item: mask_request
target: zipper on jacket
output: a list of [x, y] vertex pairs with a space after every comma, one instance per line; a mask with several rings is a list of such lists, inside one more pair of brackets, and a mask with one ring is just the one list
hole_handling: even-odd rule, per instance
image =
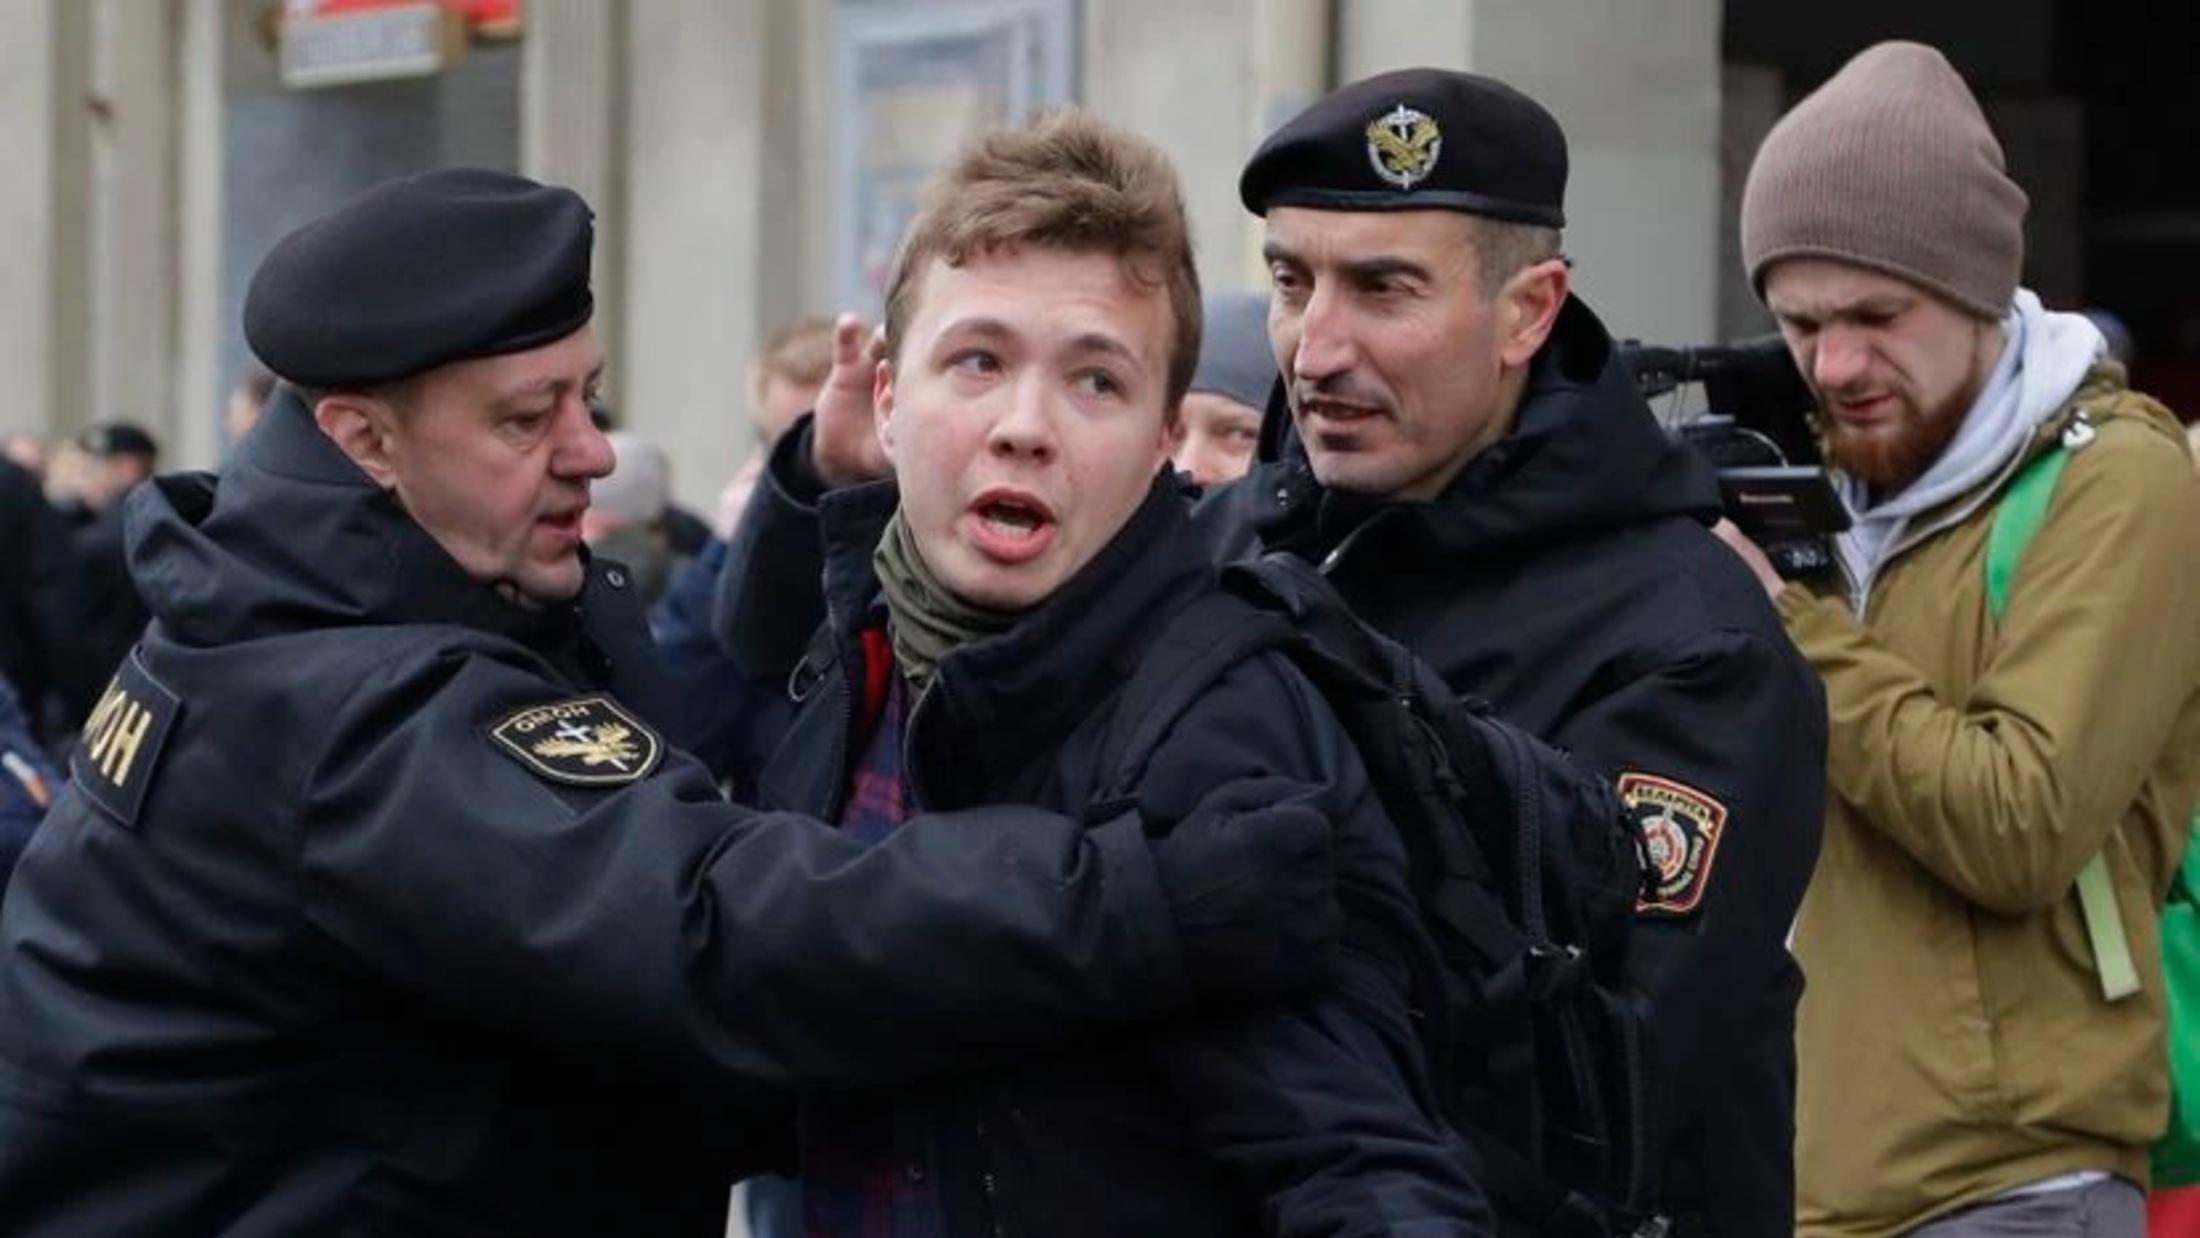
[[1350, 531], [1321, 561], [1317, 571], [1326, 576], [1330, 574], [1340, 563], [1343, 556], [1384, 513], [1378, 512]]

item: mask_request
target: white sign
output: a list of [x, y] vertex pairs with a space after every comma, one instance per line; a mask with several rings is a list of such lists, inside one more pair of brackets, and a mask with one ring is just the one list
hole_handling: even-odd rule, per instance
[[281, 78], [291, 88], [316, 88], [398, 78], [433, 75], [454, 66], [465, 52], [464, 26], [456, 13], [439, 3], [424, 3], [321, 16], [287, 14], [282, 26], [280, 54]]

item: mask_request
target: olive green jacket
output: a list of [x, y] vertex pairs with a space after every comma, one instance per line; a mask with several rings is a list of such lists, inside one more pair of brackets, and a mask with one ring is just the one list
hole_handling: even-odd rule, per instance
[[[1789, 586], [1777, 599], [1786, 628], [1824, 678], [1830, 715], [1828, 820], [1822, 855], [1798, 921], [1794, 948], [1808, 978], [1798, 1031], [1798, 1232], [1806, 1238], [1882, 1238], [2047, 1177], [2088, 1169], [2146, 1181], [2146, 1148], [2166, 1124], [2167, 1093], [2158, 915], [2200, 788], [2200, 489], [2174, 416], [2123, 386], [2120, 368], [2099, 365], [2008, 468], [1976, 492], [1918, 519], [1881, 572], [1860, 620], [1839, 586]], [[2048, 449], [2082, 409], [2098, 433], [2072, 456], [2013, 581], [2006, 619], [1998, 625], [1987, 614], [1983, 557], [1997, 499], [2021, 463]], [[2103, 998], [2073, 885], [2081, 866], [2103, 852], [2144, 987], [2113, 1005]]]

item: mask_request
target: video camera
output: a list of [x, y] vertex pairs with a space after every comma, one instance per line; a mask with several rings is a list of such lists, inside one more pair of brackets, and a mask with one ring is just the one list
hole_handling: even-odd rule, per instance
[[1797, 578], [1825, 571], [1835, 563], [1830, 537], [1850, 526], [1847, 511], [1826, 474], [1808, 418], [1815, 402], [1780, 336], [1773, 334], [1722, 345], [1666, 347], [1623, 341], [1619, 350], [1645, 398], [1661, 397], [1691, 383], [1704, 387], [1708, 411], [1677, 426], [1675, 436], [1704, 455], [1716, 467], [1728, 517], [1764, 551], [1782, 578]]

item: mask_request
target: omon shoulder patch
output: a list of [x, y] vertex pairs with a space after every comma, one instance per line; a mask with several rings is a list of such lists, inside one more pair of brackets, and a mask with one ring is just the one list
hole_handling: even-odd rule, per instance
[[122, 663], [86, 721], [69, 763], [72, 779], [88, 797], [124, 826], [135, 826], [167, 738], [181, 711], [179, 699], [145, 668], [135, 648]]
[[560, 783], [595, 787], [619, 785], [639, 780], [653, 771], [663, 756], [664, 744], [656, 733], [605, 695], [594, 695], [527, 707], [510, 713], [488, 728], [495, 744], [539, 776]]

